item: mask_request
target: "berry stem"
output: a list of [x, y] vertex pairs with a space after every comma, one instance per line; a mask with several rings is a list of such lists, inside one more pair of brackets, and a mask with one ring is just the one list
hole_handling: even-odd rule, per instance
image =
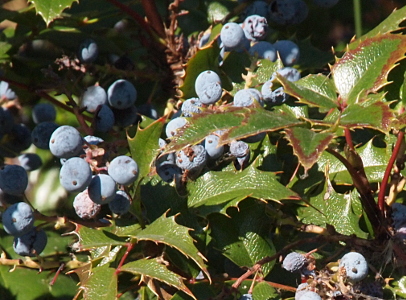
[[384, 175], [380, 188], [378, 196], [378, 206], [381, 212], [383, 212], [385, 208], [385, 196], [388, 183], [392, 168], [399, 153], [404, 137], [404, 133], [403, 131], [399, 131], [397, 138], [392, 154], [390, 158], [384, 174]]
[[130, 242], [130, 243], [127, 244], [127, 249], [120, 261], [119, 264], [116, 269], [115, 274], [118, 275], [119, 271], [120, 273], [121, 268], [123, 265], [127, 257], [131, 251], [135, 244]]
[[165, 31], [161, 17], [158, 12], [155, 1], [147, 0], [141, 0], [142, 5], [144, 9], [146, 16], [151, 26], [160, 37], [163, 38], [166, 36]]

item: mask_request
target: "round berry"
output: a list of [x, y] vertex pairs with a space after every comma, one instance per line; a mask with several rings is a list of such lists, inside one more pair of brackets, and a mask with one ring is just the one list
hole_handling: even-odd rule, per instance
[[134, 105], [136, 101], [137, 97], [137, 91], [132, 83], [124, 79], [120, 79], [111, 84], [107, 91], [108, 101], [111, 107], [118, 109], [126, 109]]
[[34, 222], [34, 217], [33, 212], [31, 208], [27, 203], [23, 202], [19, 202], [10, 206], [6, 209], [2, 215], [2, 221], [4, 229], [8, 234], [15, 236], [20, 236], [28, 232], [33, 228]]
[[4, 192], [9, 194], [18, 196], [24, 194], [25, 191], [28, 185], [28, 176], [26, 170], [22, 166], [16, 165], [6, 165], [0, 169], [0, 189]]
[[87, 88], [83, 94], [81, 100], [81, 107], [86, 108], [86, 111], [91, 112], [95, 112], [98, 107], [105, 104], [107, 101], [107, 94], [104, 88], [100, 86], [96, 85]]
[[119, 184], [128, 185], [134, 182], [138, 178], [139, 172], [138, 164], [130, 157], [125, 155], [121, 155], [113, 159], [110, 163], [108, 167], [108, 174]]
[[34, 256], [38, 255], [45, 249], [47, 242], [47, 237], [45, 231], [41, 229], [33, 228], [28, 232], [21, 236], [14, 238], [13, 247], [14, 251], [19, 255], [24, 256]]
[[101, 209], [101, 205], [96, 203], [90, 199], [87, 188], [83, 191], [76, 195], [73, 202], [73, 206], [77, 215], [81, 218], [84, 219], [90, 219], [95, 218], [98, 213], [99, 213]]
[[84, 40], [79, 46], [78, 55], [79, 60], [83, 63], [91, 63], [95, 61], [97, 59], [98, 55], [98, 46], [96, 42], [92, 39], [88, 39]]
[[115, 196], [116, 190], [116, 183], [111, 176], [104, 174], [98, 174], [93, 177], [88, 187], [88, 193], [91, 200], [98, 204], [106, 204], [113, 200]]
[[201, 145], [192, 145], [194, 146], [189, 146], [176, 153], [176, 165], [180, 168], [184, 170], [193, 171], [200, 171], [204, 166], [206, 162], [207, 158], [207, 154], [205, 148]]
[[353, 283], [358, 282], [364, 279], [368, 274], [368, 264], [364, 256], [357, 252], [349, 252], [342, 257], [339, 262], [339, 267], [345, 269], [346, 273], [347, 280]]
[[50, 150], [53, 155], [59, 158], [69, 158], [73, 157], [77, 155], [81, 152], [83, 144], [83, 140], [78, 130], [73, 127], [68, 125], [64, 125], [57, 128], [52, 134], [50, 138], [49, 145]]
[[56, 111], [55, 107], [51, 104], [47, 103], [39, 103], [34, 106], [32, 112], [32, 118], [35, 124], [38, 124], [42, 122], [51, 122], [55, 121], [56, 115]]
[[304, 255], [301, 254], [296, 252], [291, 252], [284, 258], [283, 262], [282, 267], [288, 271], [292, 272], [296, 272], [301, 270], [306, 264], [307, 261]]
[[60, 170], [60, 182], [63, 187], [69, 192], [79, 192], [84, 190], [89, 184], [92, 178], [92, 172], [90, 166], [84, 159], [77, 157], [73, 157], [65, 161]]
[[243, 30], [239, 24], [232, 22], [228, 23], [226, 23], [222, 28], [220, 33], [220, 37], [223, 44], [225, 48], [229, 51], [239, 49], [243, 45], [246, 38]]
[[124, 191], [119, 190], [121, 191], [117, 191], [115, 196], [112, 201], [108, 203], [109, 207], [111, 211], [112, 212], [118, 215], [122, 215], [128, 212], [130, 208], [131, 204], [131, 201], [129, 195]]

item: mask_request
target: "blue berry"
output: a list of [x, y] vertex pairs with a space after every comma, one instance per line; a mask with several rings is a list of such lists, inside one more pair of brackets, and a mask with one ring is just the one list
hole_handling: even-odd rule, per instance
[[181, 110], [184, 117], [191, 117], [195, 114], [199, 113], [203, 110], [201, 110], [202, 104], [198, 98], [192, 98], [185, 100], [182, 105]]
[[88, 189], [85, 189], [85, 190], [76, 195], [73, 202], [73, 206], [77, 215], [81, 218], [84, 219], [90, 219], [95, 218], [98, 213], [99, 213], [101, 209], [101, 205], [96, 203], [90, 199], [88, 192]]
[[99, 132], [107, 132], [111, 129], [113, 128], [115, 121], [114, 113], [113, 112], [110, 108], [110, 107], [106, 105], [102, 105], [95, 118], [96, 123], [95, 130]]
[[77, 157], [73, 157], [65, 161], [60, 170], [60, 182], [63, 187], [69, 192], [79, 192], [84, 190], [89, 184], [92, 178], [92, 172], [90, 166], [84, 159]]
[[130, 126], [136, 123], [138, 119], [138, 110], [134, 105], [126, 109], [120, 110], [122, 109], [112, 109], [114, 116], [115, 121], [115, 125], [125, 128]]
[[293, 2], [289, 0], [274, 0], [273, 2], [269, 4], [269, 16], [270, 20], [280, 25], [289, 25], [293, 23], [293, 20], [296, 10]]
[[134, 105], [136, 101], [137, 97], [137, 91], [132, 83], [128, 81], [123, 79], [119, 79], [109, 86], [107, 93], [108, 97], [108, 102], [111, 107], [118, 109], [126, 109]]
[[7, 142], [3, 144], [5, 148], [10, 150], [10, 153], [9, 153], [4, 156], [11, 157], [16, 157], [19, 153], [20, 152], [27, 149], [31, 146], [32, 142], [31, 141], [31, 131], [25, 124], [19, 123], [21, 124], [13, 124], [13, 125], [9, 134]]
[[246, 38], [243, 30], [239, 24], [232, 22], [224, 24], [224, 25], [221, 30], [220, 34], [220, 38], [223, 45], [227, 51], [236, 50], [237, 50], [243, 47], [246, 42]]
[[6, 165], [0, 169], [0, 188], [4, 192], [9, 194], [18, 196], [24, 194], [25, 190], [28, 185], [28, 176], [26, 170], [22, 167], [18, 165]]
[[124, 155], [115, 157], [108, 166], [108, 174], [119, 184], [128, 185], [134, 182], [138, 177], [139, 173], [139, 169], [137, 164], [131, 157]]
[[201, 103], [206, 105], [213, 104], [221, 98], [222, 92], [221, 82], [220, 78], [216, 72], [209, 70], [200, 73], [195, 81], [195, 91], [198, 96]]
[[364, 279], [368, 274], [368, 264], [364, 256], [357, 252], [349, 252], [342, 257], [339, 262], [339, 267], [344, 268], [346, 272], [346, 276], [347, 280], [353, 283], [358, 282]]
[[264, 41], [260, 41], [253, 45], [249, 50], [250, 55], [255, 56], [256, 56], [261, 59], [267, 59], [273, 62], [275, 61], [277, 57], [275, 48], [271, 43]]
[[279, 40], [273, 44], [274, 47], [279, 54], [284, 66], [290, 66], [295, 64], [299, 60], [300, 52], [299, 48], [296, 43], [293, 42], [289, 40]]
[[237, 166], [236, 164], [237, 169], [242, 169], [245, 167], [249, 160], [250, 156], [250, 150], [248, 144], [242, 141], [232, 141], [230, 144], [230, 154], [236, 158], [236, 160]]
[[[293, 82], [298, 81], [301, 77], [300, 73], [297, 69], [290, 67], [284, 67], [284, 68], [277, 70], [277, 73], [281, 75], [289, 81]], [[273, 79], [276, 78], [276, 75], [275, 73], [271, 75], [271, 80], [275, 80]]]
[[47, 244], [47, 237], [45, 231], [41, 229], [33, 228], [28, 232], [21, 236], [14, 238], [13, 247], [14, 251], [19, 255], [24, 256], [35, 256], [40, 254], [45, 248]]
[[253, 299], [252, 294], [244, 294], [238, 299], [241, 300], [251, 300]]
[[264, 39], [267, 33], [268, 27], [267, 21], [266, 18], [258, 15], [249, 15], [244, 21], [242, 25], [246, 38], [251, 41], [258, 41]]
[[166, 126], [165, 132], [167, 137], [170, 138], [177, 135], [179, 129], [183, 127], [188, 123], [186, 119], [182, 117], [177, 117], [168, 122], [168, 123]]
[[86, 108], [86, 111], [91, 112], [95, 112], [98, 107], [99, 106], [104, 105], [107, 101], [107, 94], [104, 88], [100, 86], [96, 85], [95, 85], [88, 87], [83, 94], [81, 98], [81, 104], [80, 102], [81, 107]]
[[258, 90], [251, 88], [247, 89], [245, 89], [237, 91], [238, 92], [234, 95], [233, 106], [240, 107], [247, 107], [255, 104], [256, 103], [263, 105], [262, 97], [261, 93]]
[[20, 236], [28, 232], [33, 228], [34, 222], [34, 217], [33, 212], [31, 208], [27, 203], [23, 202], [19, 202], [10, 206], [6, 209], [2, 215], [2, 221], [4, 229], [8, 234], [15, 236]]
[[291, 252], [284, 258], [282, 266], [285, 269], [290, 272], [294, 272], [301, 271], [305, 266], [307, 262], [305, 256], [299, 253], [295, 252]]
[[71, 126], [67, 125], [64, 125], [57, 128], [52, 134], [50, 138], [49, 145], [50, 150], [53, 155], [59, 158], [68, 158], [73, 157], [77, 155], [81, 152], [83, 144], [83, 140], [78, 130]]
[[88, 187], [88, 192], [90, 199], [96, 203], [101, 205], [106, 204], [113, 200], [115, 196], [116, 190], [116, 183], [111, 176], [104, 174], [98, 174], [93, 177]]
[[9, 87], [9, 83], [4, 81], [0, 81], [0, 99], [3, 99], [12, 100], [16, 98], [16, 95], [14, 91], [10, 88]]
[[42, 165], [42, 161], [39, 155], [35, 153], [24, 153], [19, 156], [18, 157], [19, 162], [22, 167], [28, 172], [33, 171], [40, 168]]
[[223, 154], [224, 150], [224, 146], [222, 145], [220, 146], [218, 145], [219, 141], [219, 136], [213, 134], [207, 136], [204, 141], [204, 146], [208, 156], [208, 158], [212, 159], [216, 159], [220, 157]]
[[51, 137], [52, 134], [59, 126], [53, 122], [42, 122], [35, 126], [32, 132], [31, 133], [31, 140], [32, 142], [37, 148], [49, 150], [49, 144]]
[[79, 60], [83, 63], [91, 63], [95, 61], [97, 59], [98, 55], [98, 46], [96, 42], [92, 39], [86, 39], [79, 45], [78, 56]]
[[167, 163], [165, 164], [161, 164], [157, 165], [156, 169], [157, 173], [161, 178], [164, 181], [169, 183], [173, 181], [175, 176], [183, 174], [182, 173], [182, 171], [176, 164], [172, 163]]
[[55, 107], [51, 104], [47, 103], [39, 103], [34, 106], [32, 112], [32, 118], [35, 124], [38, 124], [42, 122], [54, 122], [56, 117], [56, 111]]
[[201, 145], [192, 145], [194, 146], [189, 146], [176, 153], [176, 165], [183, 170], [185, 170], [198, 173], [202, 170], [206, 163], [207, 158], [207, 154], [205, 148]]
[[316, 293], [312, 291], [307, 291], [302, 294], [301, 294], [300, 298], [297, 299], [301, 300], [322, 300], [322, 298]]
[[101, 138], [96, 136], [93, 136], [89, 135], [84, 137], [84, 141], [92, 145], [97, 145], [105, 141]]
[[248, 6], [247, 7], [244, 12], [244, 16], [259, 15], [262, 17], [267, 18], [268, 18], [268, 3], [265, 1], [254, 1]]
[[310, 286], [309, 285], [308, 283], [301, 283], [297, 288], [295, 294], [295, 300], [299, 300], [303, 294], [307, 292], [308, 291], [310, 290], [306, 289]]
[[7, 134], [11, 132], [14, 125], [14, 120], [12, 115], [8, 109], [1, 107], [0, 108], [0, 140], [4, 134]]
[[117, 191], [115, 196], [112, 201], [108, 203], [109, 207], [111, 211], [112, 212], [118, 215], [122, 215], [128, 212], [130, 208], [131, 204], [131, 202], [130, 198], [126, 192], [119, 190], [121, 191]]

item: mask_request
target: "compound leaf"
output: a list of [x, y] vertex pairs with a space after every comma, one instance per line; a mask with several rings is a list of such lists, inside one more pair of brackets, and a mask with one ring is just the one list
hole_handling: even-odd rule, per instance
[[117, 280], [116, 269], [105, 266], [101, 267], [96, 267], [91, 270], [92, 274], [83, 286], [84, 290], [84, 298], [88, 300], [99, 299], [111, 300], [115, 300], [117, 295]]
[[37, 13], [41, 16], [47, 25], [48, 25], [55, 19], [60, 17], [62, 12], [67, 8], [71, 7], [74, 2], [80, 2], [76, 0], [31, 0], [35, 8]]
[[309, 202], [311, 206], [301, 207], [298, 211], [298, 216], [301, 221], [306, 224], [311, 224], [325, 227], [328, 225], [333, 225], [336, 231], [342, 234], [349, 235], [354, 234], [362, 238], [366, 238], [367, 234], [359, 228], [359, 221], [362, 214], [362, 205], [358, 193], [355, 189], [349, 193], [345, 194], [337, 193], [333, 188], [328, 178], [327, 177], [323, 184], [323, 191], [314, 197], [311, 197]]
[[265, 172], [258, 169], [255, 162], [242, 171], [224, 171], [220, 172], [210, 171], [201, 176], [194, 182], [188, 182], [188, 189], [189, 195], [188, 202], [188, 206], [194, 209], [195, 213], [205, 216], [211, 213], [217, 212], [225, 214], [228, 207], [235, 206], [242, 200], [248, 197], [264, 200], [269, 200], [278, 201], [282, 199], [297, 199], [298, 197], [295, 193], [288, 189], [280, 183], [279, 183], [275, 174], [271, 172]]
[[159, 263], [154, 259], [142, 259], [130, 262], [122, 266], [120, 270], [134, 274], [138, 274], [163, 282], [180, 290], [193, 297], [192, 292], [187, 288], [183, 282], [182, 278], [177, 274], [169, 270], [163, 265]]
[[[271, 256], [276, 253], [273, 243], [268, 237], [268, 229], [269, 224], [266, 224], [267, 217], [265, 214], [265, 204], [251, 199], [241, 203], [238, 211], [234, 210], [230, 213], [230, 217], [219, 214], [213, 214], [209, 217], [209, 221], [211, 232], [216, 248], [220, 249], [224, 255], [240, 267], [251, 267], [261, 259], [267, 256]], [[271, 262], [260, 267], [265, 277], [270, 272], [275, 262]]]
[[346, 104], [353, 104], [357, 102], [359, 98], [371, 93], [375, 93], [381, 88], [388, 83], [387, 78], [389, 72], [395, 67], [397, 62], [404, 58], [404, 49], [406, 46], [406, 36], [396, 34], [382, 34], [363, 40], [355, 49], [349, 49], [333, 66], [331, 70], [335, 84], [342, 101]]
[[286, 137], [292, 146], [295, 155], [298, 157], [299, 161], [305, 169], [306, 173], [314, 164], [319, 159], [323, 152], [328, 146], [334, 137], [334, 134], [327, 132], [315, 132], [309, 129], [305, 128], [297, 127], [292, 128], [287, 128], [285, 131]]
[[175, 222], [175, 216], [167, 217], [164, 215], [157, 219], [143, 230], [137, 233], [134, 237], [140, 240], [148, 240], [157, 243], [162, 243], [174, 248], [181, 252], [185, 256], [192, 259], [209, 278], [210, 277], [204, 261], [205, 259], [195, 246], [192, 238], [189, 234], [190, 228], [180, 225]]
[[278, 79], [282, 84], [284, 88], [285, 92], [297, 98], [301, 104], [302, 103], [307, 104], [311, 106], [329, 109], [338, 107], [337, 97], [334, 85], [331, 80], [327, 77], [321, 74], [313, 75], [309, 75], [295, 82], [288, 81], [287, 79], [282, 76], [278, 74]]
[[218, 130], [224, 130], [224, 133], [220, 136], [219, 144], [225, 144], [230, 142], [235, 139], [239, 139], [257, 134], [262, 132], [273, 131], [288, 127], [297, 125], [303, 122], [298, 120], [292, 115], [280, 110], [268, 111], [260, 107], [256, 108], [238, 107], [227, 107], [223, 110], [208, 110], [192, 117], [189, 121], [190, 124], [185, 126], [179, 130], [179, 134], [171, 141], [166, 150], [168, 152], [180, 150], [190, 144], [195, 144], [201, 141], [209, 134]]

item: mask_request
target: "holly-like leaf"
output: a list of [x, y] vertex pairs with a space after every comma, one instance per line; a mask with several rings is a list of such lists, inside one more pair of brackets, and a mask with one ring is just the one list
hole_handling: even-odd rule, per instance
[[161, 264], [154, 259], [142, 259], [130, 262], [122, 266], [121, 271], [128, 272], [134, 274], [138, 274], [163, 282], [168, 285], [172, 286], [184, 292], [190, 296], [195, 298], [190, 290], [186, 286], [183, 281], [183, 278], [177, 274], [169, 270], [162, 264]]
[[[240, 203], [240, 210], [231, 212], [230, 217], [218, 214], [213, 214], [209, 216], [209, 221], [211, 232], [216, 248], [221, 249], [224, 256], [228, 258], [240, 267], [251, 267], [258, 261], [267, 256], [271, 256], [276, 253], [273, 243], [268, 237], [268, 227], [266, 223], [267, 219], [265, 212], [264, 204], [254, 200], [248, 200]], [[265, 277], [271, 271], [275, 261], [262, 265], [261, 269]]]
[[333, 66], [331, 70], [336, 87], [343, 102], [347, 104], [355, 104], [359, 98], [363, 98], [367, 94], [376, 92], [388, 83], [387, 78], [389, 72], [395, 67], [397, 62], [404, 58], [404, 49], [406, 46], [406, 36], [397, 34], [381, 34], [364, 40], [354, 49], [349, 49]]
[[80, 246], [81, 250], [85, 250], [94, 248], [98, 247], [118, 245], [124, 245], [127, 241], [123, 238], [119, 237], [112, 233], [106, 230], [102, 229], [93, 229], [83, 226], [81, 226], [78, 232], [80, 236]]
[[[356, 150], [362, 160], [365, 171], [369, 182], [381, 182], [387, 165], [391, 155], [391, 151], [390, 147], [378, 147], [374, 145], [373, 138], [364, 145]], [[332, 155], [324, 151], [323, 153], [318, 161], [319, 170], [323, 171], [328, 164], [330, 177], [335, 183], [342, 184], [352, 184], [352, 180], [350, 175], [344, 165], [336, 158]]]
[[167, 217], [164, 215], [157, 219], [143, 230], [137, 233], [134, 237], [140, 240], [148, 240], [157, 243], [162, 243], [174, 248], [181, 252], [185, 256], [192, 259], [206, 275], [210, 280], [210, 274], [209, 274], [205, 264], [205, 259], [195, 246], [192, 238], [189, 234], [190, 228], [180, 225], [175, 222], [175, 216]]
[[271, 286], [267, 283], [267, 282], [263, 281], [255, 285], [255, 286], [252, 293], [254, 299], [263, 300], [277, 300], [281, 299], [281, 298], [278, 292]]
[[300, 127], [295, 127], [293, 128], [287, 128], [285, 131], [286, 137], [291, 145], [295, 154], [304, 168], [306, 172], [317, 162], [321, 155], [328, 146], [334, 137], [334, 134], [327, 132], [315, 132], [309, 129]]
[[360, 41], [377, 36], [377, 35], [389, 33], [400, 29], [400, 25], [405, 19], [406, 21], [406, 6], [392, 12], [388, 17], [377, 26], [373, 29], [361, 37], [350, 44], [350, 47], [353, 48], [358, 45]]
[[235, 139], [239, 139], [257, 134], [262, 132], [273, 131], [288, 127], [297, 125], [302, 123], [292, 115], [278, 110], [272, 111], [268, 111], [260, 107], [256, 108], [238, 107], [227, 107], [223, 109], [209, 110], [195, 115], [188, 120], [190, 124], [180, 129], [178, 135], [171, 141], [165, 152], [178, 151], [190, 144], [195, 144], [201, 141], [209, 134], [218, 130], [226, 130], [220, 137], [219, 144], [225, 144], [230, 142]]
[[149, 174], [151, 165], [154, 160], [158, 154], [159, 145], [158, 141], [161, 135], [163, 128], [165, 125], [166, 118], [162, 117], [152, 123], [144, 129], [138, 128], [136, 135], [132, 138], [128, 136], [127, 137], [131, 155], [137, 163], [139, 167], [139, 178], [141, 179]]
[[354, 189], [351, 193], [341, 194], [337, 193], [333, 188], [328, 178], [327, 177], [323, 184], [323, 191], [314, 197], [310, 197], [309, 206], [298, 208], [298, 216], [301, 221], [306, 224], [311, 224], [325, 227], [328, 225], [333, 225], [336, 231], [342, 234], [349, 235], [354, 234], [362, 238], [366, 238], [367, 234], [359, 227], [359, 221], [362, 214], [362, 206], [358, 192]]
[[295, 97], [302, 103], [307, 104], [311, 106], [327, 109], [335, 108], [339, 106], [337, 99], [335, 87], [331, 80], [327, 77], [321, 74], [315, 75], [309, 75], [295, 82], [288, 81], [288, 80], [279, 74], [278, 74], [277, 78], [282, 84], [286, 93]]
[[117, 295], [117, 276], [115, 268], [111, 268], [106, 266], [93, 268], [91, 271], [92, 274], [86, 282], [82, 287], [84, 291], [84, 298], [88, 300], [104, 299], [107, 300], [115, 300]]
[[189, 182], [187, 186], [189, 194], [188, 201], [188, 206], [193, 209], [195, 213], [205, 216], [209, 214], [217, 212], [225, 214], [227, 209], [232, 206], [237, 206], [240, 201], [248, 197], [264, 200], [280, 201], [282, 199], [299, 199], [296, 194], [278, 182], [276, 175], [272, 172], [266, 172], [259, 170], [256, 161], [242, 171], [224, 171], [220, 172], [210, 171], [201, 176], [194, 182]]
[[[390, 103], [384, 102], [380, 100], [376, 101], [373, 96], [368, 98], [371, 100], [366, 100], [360, 103], [355, 103], [347, 107], [342, 114], [340, 120], [340, 125], [354, 129], [355, 128], [370, 128], [378, 130], [383, 132], [388, 133], [391, 128], [391, 124], [394, 117], [394, 113], [389, 106]], [[381, 97], [378, 94], [377, 97]]]
[[42, 17], [47, 25], [48, 25], [55, 19], [60, 17], [63, 11], [67, 8], [71, 7], [74, 2], [80, 2], [77, 0], [31, 0], [31, 1], [35, 8], [37, 13]]

